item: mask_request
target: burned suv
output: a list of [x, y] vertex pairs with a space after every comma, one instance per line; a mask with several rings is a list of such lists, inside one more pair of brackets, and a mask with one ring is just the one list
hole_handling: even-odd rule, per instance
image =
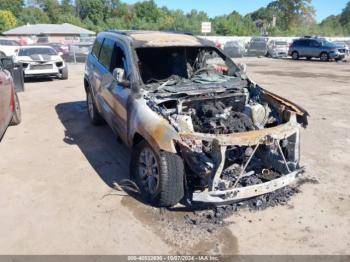
[[88, 112], [91, 122], [96, 125], [106, 122], [113, 130], [132, 150], [131, 165], [131, 174], [144, 196], [157, 206], [173, 206], [186, 196], [188, 200], [217, 204], [233, 202], [271, 192], [295, 182], [303, 173], [303, 168], [299, 164], [299, 128], [307, 125], [307, 112], [299, 106], [262, 88], [247, 77], [242, 66], [238, 66], [211, 43], [190, 35], [161, 32], [135, 31], [108, 31], [98, 35], [87, 60], [84, 82], [87, 99]]

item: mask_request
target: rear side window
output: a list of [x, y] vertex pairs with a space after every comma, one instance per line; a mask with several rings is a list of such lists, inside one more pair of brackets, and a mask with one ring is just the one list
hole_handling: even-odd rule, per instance
[[102, 45], [102, 40], [104, 39], [100, 38], [96, 38], [96, 39], [93, 46], [92, 50], [92, 54], [97, 58], [99, 57], [100, 50]]
[[298, 40], [294, 42], [293, 45], [293, 46], [300, 47], [304, 46], [308, 46], [308, 40]]
[[100, 53], [99, 58], [100, 63], [107, 69], [110, 70], [111, 66], [112, 56], [113, 56], [114, 42], [113, 40], [106, 38], [103, 43]]

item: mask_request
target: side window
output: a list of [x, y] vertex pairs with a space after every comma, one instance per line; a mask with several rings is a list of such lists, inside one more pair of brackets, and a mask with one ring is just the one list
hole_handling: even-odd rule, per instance
[[100, 52], [99, 59], [100, 63], [107, 69], [110, 70], [111, 66], [112, 57], [113, 53], [114, 45], [115, 42], [113, 40], [106, 38], [103, 42], [103, 44]]
[[319, 47], [322, 45], [317, 41], [314, 40], [310, 42], [310, 46], [313, 47]]
[[112, 73], [115, 68], [120, 68], [125, 70], [125, 71], [127, 70], [126, 61], [126, 57], [124, 52], [116, 43], [114, 46], [112, 60], [110, 70]]
[[92, 54], [97, 58], [99, 57], [100, 49], [102, 44], [102, 40], [104, 39], [101, 38], [96, 38], [96, 39], [92, 48]]
[[297, 42], [296, 40], [293, 44], [293, 46], [298, 47], [302, 46], [301, 45], [301, 41], [299, 39]]

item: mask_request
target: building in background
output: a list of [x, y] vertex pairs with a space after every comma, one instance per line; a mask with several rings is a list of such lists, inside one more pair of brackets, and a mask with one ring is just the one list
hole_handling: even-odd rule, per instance
[[54, 43], [71, 44], [83, 42], [92, 42], [94, 38], [96, 33], [92, 31], [71, 24], [65, 23], [63, 24], [38, 24], [30, 25], [30, 24], [22, 26], [3, 32], [3, 35], [7, 37], [21, 42], [21, 44], [42, 43], [47, 43], [49, 42]]

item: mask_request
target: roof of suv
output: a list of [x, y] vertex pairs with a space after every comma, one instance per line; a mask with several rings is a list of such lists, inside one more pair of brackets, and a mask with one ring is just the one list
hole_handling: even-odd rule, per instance
[[212, 46], [211, 42], [198, 38], [192, 35], [169, 32], [155, 31], [128, 30], [112, 30], [108, 32], [120, 34], [130, 37], [129, 38], [133, 43], [135, 47], [161, 47], [182, 46], [208, 46], [208, 45]]

